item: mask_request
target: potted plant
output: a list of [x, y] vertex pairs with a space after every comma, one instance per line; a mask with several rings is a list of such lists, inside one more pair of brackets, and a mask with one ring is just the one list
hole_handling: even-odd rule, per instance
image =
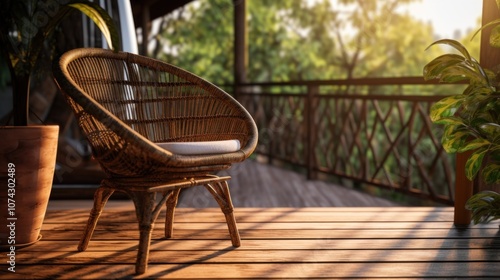
[[[468, 85], [462, 93], [447, 97], [435, 103], [431, 108], [430, 118], [433, 122], [445, 126], [441, 141], [446, 152], [451, 153], [460, 153], [469, 151], [470, 155], [466, 162], [465, 168], [466, 176], [469, 180], [473, 180], [477, 175], [487, 184], [500, 184], [500, 93], [499, 70], [483, 68], [475, 58], [470, 55], [468, 51], [462, 44], [455, 40], [443, 39], [432, 43], [429, 47], [436, 45], [449, 45], [457, 52], [442, 55], [429, 62], [423, 69], [423, 75], [426, 80], [438, 79], [442, 82], [449, 83], [468, 81]], [[500, 218], [500, 194], [492, 191], [484, 191], [473, 195], [466, 203], [466, 209], [471, 210], [474, 223], [487, 222]], [[481, 27], [475, 34], [487, 27], [493, 27], [490, 36], [490, 44], [494, 47], [500, 47], [500, 20], [497, 19]], [[496, 2], [500, 10], [500, 1]]]
[[14, 125], [0, 127], [0, 179], [1, 185], [0, 190], [0, 247], [12, 251], [12, 247], [30, 244], [37, 241], [45, 213], [51, 189], [54, 174], [58, 137], [58, 125], [32, 125], [29, 120], [29, 110], [30, 82], [44, 47], [53, 43], [46, 40], [57, 25], [71, 10], [77, 9], [92, 19], [102, 32], [108, 42], [115, 50], [119, 45], [118, 33], [110, 16], [99, 5], [89, 1], [53, 0], [42, 1], [22, 0], [2, 0], [0, 4], [0, 55], [8, 66], [12, 88], [13, 100], [12, 116]]

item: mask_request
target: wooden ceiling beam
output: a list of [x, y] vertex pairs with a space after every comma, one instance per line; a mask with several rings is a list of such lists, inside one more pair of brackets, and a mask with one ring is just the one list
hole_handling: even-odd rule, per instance
[[195, 0], [146, 0], [148, 1], [140, 0], [130, 0], [134, 21], [137, 28], [141, 28], [147, 18], [144, 18], [144, 14], [148, 14], [146, 15], [149, 16], [149, 21], [153, 21], [155, 19], [163, 16], [170, 13], [175, 10]]

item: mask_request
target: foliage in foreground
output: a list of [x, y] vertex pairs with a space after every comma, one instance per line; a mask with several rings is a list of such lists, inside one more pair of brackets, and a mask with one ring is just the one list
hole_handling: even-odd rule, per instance
[[[500, 184], [500, 97], [498, 77], [499, 72], [492, 69], [483, 68], [475, 58], [471, 56], [466, 48], [456, 40], [443, 39], [435, 42], [429, 46], [441, 44], [449, 45], [459, 53], [450, 53], [439, 56], [424, 66], [423, 74], [425, 79], [438, 79], [442, 82], [453, 83], [464, 81], [468, 81], [468, 87], [460, 94], [453, 95], [435, 103], [431, 109], [431, 120], [436, 123], [444, 125], [444, 132], [441, 141], [445, 150], [449, 153], [461, 153], [469, 151], [470, 154], [465, 165], [466, 178], [473, 180], [478, 174], [488, 184]], [[500, 194], [490, 191], [483, 191], [472, 196], [466, 203], [466, 208], [472, 211], [472, 218], [474, 223], [487, 222], [500, 218]], [[500, 48], [500, 18], [483, 26], [475, 34], [489, 26], [493, 26], [489, 40], [491, 46]], [[500, 0], [496, 0], [497, 6], [500, 10]]]

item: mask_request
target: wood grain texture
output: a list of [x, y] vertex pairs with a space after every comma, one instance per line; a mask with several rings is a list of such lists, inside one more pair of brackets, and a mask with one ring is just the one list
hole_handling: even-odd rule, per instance
[[[17, 250], [16, 261], [16, 273], [0, 273], [0, 279], [111, 279], [332, 279], [372, 278], [387, 279], [425, 279], [448, 278], [490, 279], [500, 276], [500, 235], [498, 223], [460, 228], [453, 226], [453, 208], [414, 207], [314, 208], [237, 208], [235, 214], [241, 236], [241, 248], [232, 247], [223, 214], [218, 208], [197, 209], [193, 208], [180, 208], [176, 211], [172, 239], [163, 239], [164, 229], [163, 219], [159, 219], [153, 232], [147, 273], [139, 276], [134, 275], [139, 236], [132, 206], [125, 201], [104, 211], [86, 252], [77, 252], [76, 248], [88, 215], [88, 209], [50, 209], [42, 229], [43, 239], [34, 245]], [[7, 266], [3, 262], [0, 269], [6, 272]], [[84, 204], [75, 203], [79, 208]]]

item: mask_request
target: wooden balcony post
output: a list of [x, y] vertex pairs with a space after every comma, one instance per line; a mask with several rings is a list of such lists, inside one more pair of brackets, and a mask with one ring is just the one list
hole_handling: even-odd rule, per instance
[[[487, 27], [481, 32], [480, 53], [480, 62], [481, 66], [488, 68], [492, 68], [500, 64], [500, 53], [498, 48], [491, 47], [489, 43], [489, 39], [492, 27]], [[483, 0], [482, 19], [482, 26], [492, 21], [500, 18], [500, 13], [497, 7], [495, 0]]]
[[141, 8], [142, 20], [141, 24], [142, 30], [142, 40], [140, 48], [140, 54], [146, 56], [148, 55], [148, 49], [149, 37], [151, 26], [151, 19], [150, 15], [151, 1], [145, 1], [142, 6]]
[[455, 197], [454, 208], [454, 222], [455, 226], [468, 226], [471, 221], [471, 212], [465, 209], [465, 204], [468, 199], [472, 196], [473, 192], [473, 182], [466, 178], [465, 173], [465, 163], [472, 152], [465, 152], [456, 155]]
[[235, 88], [234, 90], [235, 98], [238, 99], [238, 94], [241, 90], [240, 84], [246, 82], [246, 69], [248, 62], [247, 42], [246, 9], [246, 0], [233, 0], [234, 12], [234, 80]]

